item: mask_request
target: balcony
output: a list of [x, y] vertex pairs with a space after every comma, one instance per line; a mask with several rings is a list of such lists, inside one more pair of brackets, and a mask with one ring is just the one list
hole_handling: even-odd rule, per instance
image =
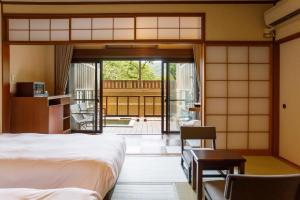
[[[159, 80], [117, 80], [103, 80], [103, 108], [107, 117], [161, 117], [161, 81]], [[95, 90], [91, 89], [75, 89], [73, 96], [74, 103], [80, 104], [81, 103], [86, 102], [88, 108], [92, 108], [94, 105], [95, 94]], [[98, 98], [100, 98], [100, 94], [98, 90]], [[100, 107], [98, 104], [98, 108]]]

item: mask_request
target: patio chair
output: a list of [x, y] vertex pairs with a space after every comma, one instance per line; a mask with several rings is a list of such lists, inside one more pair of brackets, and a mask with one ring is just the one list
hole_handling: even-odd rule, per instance
[[198, 147], [200, 144], [201, 140], [211, 140], [212, 142], [212, 150], [216, 149], [216, 128], [214, 127], [205, 127], [201, 126], [197, 127], [187, 126], [182, 126], [180, 127], [181, 147], [181, 165], [188, 179], [188, 182], [191, 183], [192, 176], [191, 172], [192, 168], [192, 162], [193, 156], [191, 152], [191, 151], [194, 147], [195, 150], [195, 147], [190, 146], [188, 147], [184, 145], [186, 140], [197, 140], [198, 142]]
[[220, 180], [212, 181], [208, 181], [204, 182], [203, 187], [203, 192], [205, 196], [205, 200], [300, 200], [300, 174], [292, 175], [270, 175], [266, 176], [256, 175], [237, 175], [229, 174], [226, 179], [226, 181]]
[[94, 116], [94, 108], [87, 108], [87, 105], [85, 101], [84, 103], [80, 103], [79, 105], [80, 111], [85, 119], [88, 119], [93, 120]]
[[80, 111], [80, 109], [79, 104], [74, 104], [70, 106], [71, 114], [72, 117], [71, 118], [73, 123], [72, 124], [73, 127], [72, 128], [76, 130], [86, 129], [88, 124], [93, 124], [94, 122], [94, 120], [90, 118], [84, 118], [83, 114]]

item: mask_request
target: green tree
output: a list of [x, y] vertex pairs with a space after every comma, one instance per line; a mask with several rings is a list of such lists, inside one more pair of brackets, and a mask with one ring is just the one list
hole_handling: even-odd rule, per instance
[[[103, 76], [104, 80], [138, 80], [139, 78], [139, 62], [137, 61], [105, 61], [104, 64], [103, 72]], [[157, 79], [153, 70], [150, 66], [151, 62], [147, 61], [141, 65], [141, 75], [142, 80], [153, 80]]]

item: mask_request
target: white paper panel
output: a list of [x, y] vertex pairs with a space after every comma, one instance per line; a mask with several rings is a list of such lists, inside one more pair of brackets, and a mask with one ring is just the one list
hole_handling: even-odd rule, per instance
[[113, 30], [92, 30], [92, 40], [113, 40]]
[[243, 132], [244, 131], [248, 131], [248, 116], [228, 116], [228, 129], [229, 133], [231, 131], [239, 131]]
[[251, 63], [250, 68], [249, 76], [250, 80], [268, 80], [270, 79], [270, 75], [269, 64], [252, 64]]
[[158, 25], [157, 22], [158, 18], [157, 20], [157, 17], [137, 17], [136, 20], [136, 28], [154, 28], [156, 29]]
[[248, 80], [248, 64], [229, 64], [228, 67], [228, 80]]
[[122, 28], [134, 28], [134, 18], [114, 18], [114, 27], [115, 29]]
[[179, 39], [179, 29], [159, 29], [158, 32], [158, 39]]
[[72, 30], [71, 32], [71, 36], [72, 40], [91, 40], [91, 30]]
[[91, 29], [91, 18], [72, 18], [71, 21], [71, 25], [72, 29]]
[[179, 17], [158, 17], [158, 28], [179, 28]]
[[153, 40], [157, 39], [157, 29], [136, 29], [136, 39], [155, 39]]
[[15, 30], [20, 29], [18, 30], [22, 29], [20, 30], [25, 29], [29, 29], [29, 19], [9, 19], [9, 28], [10, 30], [15, 29]]
[[65, 31], [51, 31], [51, 41], [68, 41], [69, 39], [69, 31], [67, 30], [63, 30]]
[[228, 149], [246, 149], [247, 147], [247, 140], [248, 138], [247, 133], [231, 133], [229, 132], [227, 136], [227, 141], [228, 139], [227, 145]]
[[30, 41], [49, 41], [50, 39], [50, 31], [30, 31]]
[[206, 99], [206, 114], [226, 114], [227, 112], [227, 99], [219, 98], [208, 98], [210, 99]]
[[206, 64], [206, 80], [226, 80], [227, 78], [227, 65], [225, 64]]
[[217, 135], [216, 139], [217, 137], [216, 142], [216, 148], [219, 149], [226, 149], [226, 135], [225, 133], [217, 132], [216, 137]]
[[250, 99], [249, 108], [249, 113], [252, 114], [269, 114], [270, 107], [269, 100], [270, 99]]
[[269, 134], [267, 133], [249, 133], [249, 149], [269, 149]]
[[12, 41], [29, 41], [29, 31], [9, 31], [9, 40]]
[[229, 100], [228, 98], [228, 114], [247, 114], [248, 112], [248, 99], [239, 99], [233, 98], [235, 99], [230, 98]]
[[114, 30], [114, 40], [134, 40], [134, 30], [132, 29], [128, 30]]
[[225, 81], [207, 81], [206, 84], [206, 97], [226, 97], [227, 95], [227, 82]]
[[269, 82], [267, 81], [250, 81], [250, 97], [269, 97], [269, 90], [270, 90], [269, 86]]
[[180, 29], [180, 39], [201, 39], [201, 29]]
[[236, 46], [238, 47], [228, 47], [228, 62], [231, 63], [248, 63], [248, 47], [242, 47]]
[[51, 19], [51, 29], [55, 29], [59, 30], [64, 29], [69, 29], [69, 19]]
[[249, 130], [252, 131], [269, 131], [269, 116], [250, 116], [249, 121]]
[[249, 59], [250, 63], [267, 63], [271, 62], [269, 60], [269, 49], [270, 51], [269, 47], [250, 47], [249, 52]]
[[228, 96], [231, 97], [248, 97], [248, 81], [229, 81], [228, 84]]
[[92, 21], [92, 29], [113, 29], [113, 18], [93, 18]]
[[227, 122], [226, 118], [228, 117], [224, 116], [206, 116], [206, 125], [209, 126], [215, 126], [218, 133], [219, 132], [225, 132], [226, 130], [227, 125], [226, 121]]
[[210, 46], [206, 48], [206, 62], [209, 63], [226, 63], [227, 61], [226, 51], [226, 47], [219, 46], [221, 47], [215, 46]]
[[201, 17], [180, 17], [180, 28], [201, 28]]
[[30, 30], [49, 30], [50, 28], [50, 20], [48, 19], [30, 19]]

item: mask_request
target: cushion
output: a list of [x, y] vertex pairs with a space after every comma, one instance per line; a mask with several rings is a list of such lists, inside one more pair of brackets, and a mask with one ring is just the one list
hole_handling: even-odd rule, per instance
[[221, 180], [217, 180], [215, 181], [208, 181], [203, 183], [203, 186], [205, 194], [207, 194], [210, 199], [215, 200], [226, 200], [225, 196], [224, 198], [225, 181]]

